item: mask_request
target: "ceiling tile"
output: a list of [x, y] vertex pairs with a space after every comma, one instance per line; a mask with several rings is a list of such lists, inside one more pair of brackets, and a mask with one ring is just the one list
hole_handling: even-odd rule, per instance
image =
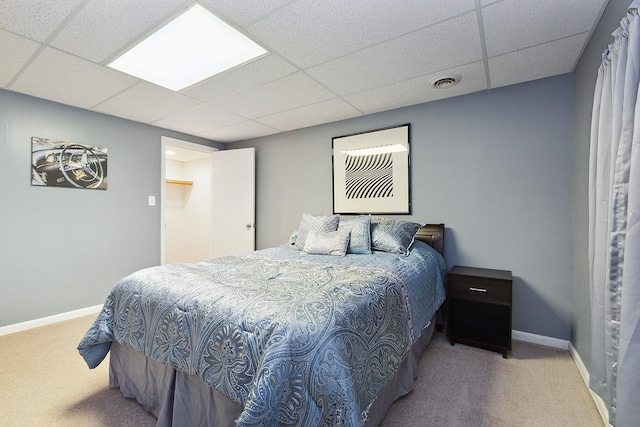
[[330, 100], [288, 111], [256, 119], [259, 122], [283, 131], [287, 131], [345, 119], [359, 116], [363, 114], [340, 98]]
[[187, 9], [178, 7], [185, 2], [180, 0], [146, 1], [116, 0], [104, 1], [92, 0], [67, 24], [51, 43], [52, 46], [98, 63], [102, 62], [121, 49], [128, 47], [129, 43], [152, 30], [168, 15], [177, 13]]
[[196, 135], [205, 138], [224, 143], [256, 138], [279, 133], [280, 131], [263, 124], [250, 120], [225, 127], [201, 133]]
[[269, 115], [330, 99], [336, 96], [302, 72], [299, 72], [278, 80], [268, 83], [253, 90], [239, 95], [212, 102], [212, 104], [229, 111], [251, 119]]
[[490, 83], [493, 88], [519, 83], [571, 72], [589, 34], [580, 34], [575, 36], [551, 42], [489, 59]]
[[2, 0], [0, 3], [0, 27], [12, 32], [39, 42], [45, 42], [83, 0]]
[[[247, 28], [248, 31], [275, 51], [285, 56], [298, 66], [304, 68], [319, 64], [396, 37], [474, 9], [475, 2], [471, 0], [452, 0], [445, 2], [426, 2], [422, 0], [404, 0], [400, 2], [385, 0], [355, 1], [347, 2], [343, 0], [307, 0], [295, 2]], [[353, 25], [354, 21], [358, 21], [358, 25]]]
[[339, 95], [343, 96], [414, 77], [478, 61], [482, 59], [482, 52], [478, 36], [478, 27], [475, 13], [471, 13], [410, 34], [307, 70], [310, 75]]
[[186, 96], [150, 83], [140, 81], [139, 83], [95, 106], [94, 110], [100, 112], [120, 117], [127, 117], [133, 120], [150, 123], [179, 112], [201, 105], [202, 103]]
[[70, 105], [88, 109], [137, 82], [137, 79], [109, 69], [52, 48], [45, 48], [9, 88], [11, 90]]
[[1, 30], [0, 31], [0, 51], [2, 55], [12, 59], [0, 61], [0, 86], [6, 87], [9, 83], [36, 52], [40, 48], [40, 44], [20, 36]]
[[475, 6], [474, 0], [450, 0], [446, 2], [415, 0], [392, 1], [386, 0], [354, 1], [346, 2], [342, 0], [302, 0], [293, 3], [271, 15], [247, 27], [248, 31], [268, 47], [284, 55], [301, 68], [306, 68], [413, 31], [460, 14], [474, 10]]
[[164, 118], [153, 123], [154, 125], [184, 132], [188, 132], [197, 134], [222, 127], [241, 122], [246, 120], [245, 118], [226, 111], [222, 110], [211, 105], [206, 104], [189, 110], [180, 112]]
[[298, 69], [277, 55], [270, 54], [259, 58], [246, 64], [210, 78], [204, 81], [182, 91], [181, 93], [203, 101], [207, 102], [226, 97], [252, 89], [263, 84], [280, 78], [298, 71]]
[[234, 23], [239, 26], [243, 26], [252, 22], [261, 17], [262, 17], [293, 1], [291, 0], [271, 0], [249, 1], [225, 0], [201, 0], [198, 2], [217, 12], [220, 17], [225, 17]]
[[[423, 103], [484, 90], [487, 86], [483, 61], [411, 79], [347, 96], [344, 99], [360, 110], [367, 114]], [[444, 76], [458, 76], [462, 78], [457, 85], [448, 89], [436, 89], [429, 86], [431, 79]]]
[[505, 0], [483, 8], [482, 13], [485, 32], [486, 49], [489, 57], [532, 46], [579, 33], [591, 31], [594, 22], [593, 18], [598, 16], [604, 0], [562, 0], [562, 7], [558, 7], [558, 0]]

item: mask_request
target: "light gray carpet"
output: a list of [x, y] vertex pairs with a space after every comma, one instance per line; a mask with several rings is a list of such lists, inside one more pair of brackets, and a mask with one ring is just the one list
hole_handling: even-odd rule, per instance
[[571, 356], [565, 351], [513, 340], [513, 350], [505, 360], [502, 354], [459, 344], [451, 346], [443, 333], [436, 335], [419, 362], [419, 374], [414, 390], [394, 403], [383, 422], [382, 427], [442, 426], [451, 427], [539, 427], [578, 427], [603, 426], [604, 424]]
[[[415, 389], [393, 405], [382, 424], [383, 427], [410, 427], [505, 426], [575, 427], [603, 426], [598, 412], [568, 352], [515, 341], [513, 351], [505, 361], [500, 354], [458, 344], [450, 347], [444, 334], [437, 333], [421, 359]], [[96, 370], [89, 370], [75, 348], [80, 339], [96, 316], [92, 315], [15, 334], [0, 337], [0, 427], [39, 426], [131, 426], [142, 427], [155, 425], [155, 417], [144, 410], [135, 400], [123, 398], [118, 389], [110, 389], [108, 385], [108, 358]]]

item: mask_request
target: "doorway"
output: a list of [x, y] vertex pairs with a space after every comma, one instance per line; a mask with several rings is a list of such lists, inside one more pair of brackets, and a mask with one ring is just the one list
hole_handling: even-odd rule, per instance
[[212, 155], [218, 149], [167, 137], [162, 137], [161, 152], [163, 160], [161, 170], [161, 264], [204, 260], [212, 257], [212, 233], [211, 229], [212, 219]]

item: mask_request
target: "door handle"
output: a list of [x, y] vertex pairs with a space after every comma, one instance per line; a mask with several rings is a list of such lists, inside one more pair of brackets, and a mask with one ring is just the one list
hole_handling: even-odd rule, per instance
[[250, 229], [254, 228], [254, 224], [250, 223], [247, 223], [245, 226], [247, 230], [252, 230]]

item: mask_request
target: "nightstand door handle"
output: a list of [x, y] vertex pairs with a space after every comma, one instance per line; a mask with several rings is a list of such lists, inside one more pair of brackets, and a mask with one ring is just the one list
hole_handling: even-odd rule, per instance
[[484, 288], [479, 288], [473, 287], [469, 287], [469, 290], [472, 291], [477, 292], [481, 292], [485, 293], [488, 291]]

